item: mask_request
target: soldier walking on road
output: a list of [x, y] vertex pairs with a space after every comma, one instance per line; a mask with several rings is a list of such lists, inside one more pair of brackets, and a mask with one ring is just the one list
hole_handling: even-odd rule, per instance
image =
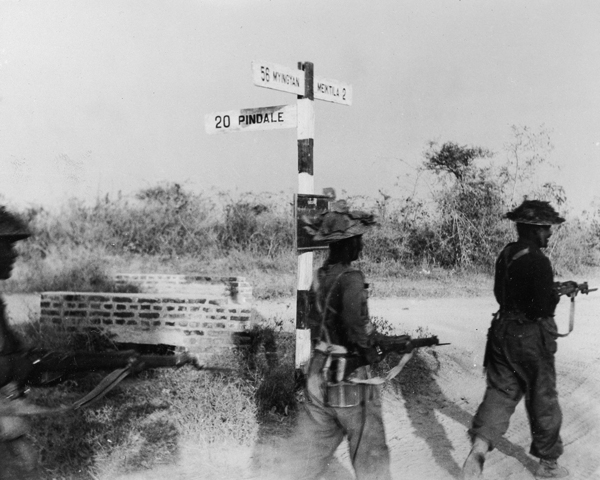
[[555, 354], [557, 350], [557, 328], [554, 318], [555, 308], [560, 298], [554, 284], [551, 262], [540, 249], [547, 247], [552, 225], [560, 224], [564, 221], [547, 201], [527, 200], [505, 217], [515, 222], [519, 240], [507, 245], [496, 260], [494, 295], [501, 308], [495, 315], [489, 330], [484, 364], [487, 374], [487, 388], [469, 431], [473, 446], [463, 466], [463, 479], [479, 478], [482, 472], [485, 456], [508, 430], [510, 418], [520, 400], [525, 396], [525, 406], [528, 414], [532, 439], [530, 453], [541, 459], [535, 478], [562, 478], [568, 476], [568, 471], [556, 463], [563, 451], [563, 445], [560, 435], [562, 416], [556, 388]]
[[329, 243], [329, 256], [317, 274], [311, 290], [311, 332], [314, 346], [308, 370], [304, 410], [301, 414], [294, 456], [294, 478], [319, 479], [332, 459], [334, 453], [346, 435], [349, 442], [351, 460], [358, 480], [390, 480], [389, 452], [386, 442], [381, 407], [380, 386], [349, 382], [369, 378], [369, 366], [363, 366], [349, 372], [345, 368], [346, 356], [363, 356], [365, 365], [377, 360], [378, 355], [373, 343], [374, 327], [369, 318], [366, 286], [363, 273], [350, 265], [357, 259], [362, 249], [362, 236], [375, 222], [372, 215], [350, 211], [343, 200], [333, 204], [332, 210], [311, 222], [307, 219], [307, 230], [315, 240]]

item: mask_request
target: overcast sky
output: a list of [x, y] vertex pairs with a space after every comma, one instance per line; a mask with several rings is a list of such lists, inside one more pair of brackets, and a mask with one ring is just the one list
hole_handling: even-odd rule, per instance
[[[0, 193], [12, 204], [56, 203], [70, 196], [92, 198], [121, 190], [126, 193], [167, 181], [183, 182], [195, 190], [294, 192], [297, 187], [297, 150], [295, 129], [206, 135], [204, 124], [205, 113], [295, 103], [296, 96], [252, 85], [251, 61], [260, 60], [294, 68], [300, 60], [313, 62], [316, 76], [336, 79], [354, 86], [352, 107], [315, 101], [315, 190], [329, 186], [355, 194], [377, 195], [378, 190], [410, 194], [410, 184], [404, 177], [423, 161], [422, 154], [429, 140], [487, 147], [499, 153], [510, 138], [510, 125], [544, 126], [551, 131], [555, 148], [550, 159], [563, 167], [551, 179], [564, 186], [575, 208], [584, 208], [600, 191], [600, 6], [597, 1], [479, 0], [331, 0], [163, 1], [153, 0], [0, 1]], [[393, 187], [400, 176], [400, 189]]]

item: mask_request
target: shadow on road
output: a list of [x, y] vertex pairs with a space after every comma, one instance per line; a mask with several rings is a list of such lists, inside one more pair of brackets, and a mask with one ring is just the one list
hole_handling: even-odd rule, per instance
[[[407, 414], [417, 436], [423, 439], [430, 449], [437, 464], [455, 478], [459, 478], [462, 465], [457, 464], [452, 455], [454, 448], [444, 428], [435, 415], [435, 410], [465, 426], [465, 436], [471, 424], [472, 414], [457, 405], [455, 401], [447, 397], [437, 383], [435, 376], [440, 367], [435, 353], [426, 352], [415, 355], [398, 377], [393, 380], [391, 387], [395, 393], [400, 393], [404, 400]], [[537, 467], [538, 463], [526, 453], [524, 449], [503, 438], [497, 446], [499, 451], [518, 460], [526, 469], [533, 473]]]

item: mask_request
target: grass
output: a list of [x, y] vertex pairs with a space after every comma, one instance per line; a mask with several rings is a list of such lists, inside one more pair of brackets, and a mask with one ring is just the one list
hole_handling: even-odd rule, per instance
[[[120, 475], [174, 463], [180, 457], [180, 446], [194, 444], [202, 451], [223, 444], [240, 447], [251, 447], [257, 440], [261, 425], [275, 418], [292, 416], [296, 407], [296, 386], [294, 380], [294, 345], [293, 336], [270, 326], [256, 326], [250, 333], [250, 348], [213, 358], [213, 364], [232, 368], [228, 374], [199, 370], [186, 366], [176, 370], [166, 369], [148, 370], [127, 378], [96, 405], [67, 414], [36, 417], [31, 434], [34, 443], [41, 455], [41, 478], [73, 480], [112, 479]], [[104, 351], [117, 348], [109, 339], [95, 332], [71, 334], [58, 327], [43, 326], [34, 322], [18, 326], [18, 332], [30, 345], [66, 353], [79, 350]], [[106, 373], [91, 372], [74, 376], [53, 387], [31, 388], [29, 399], [36, 404], [51, 407], [70, 404], [94, 388]]]

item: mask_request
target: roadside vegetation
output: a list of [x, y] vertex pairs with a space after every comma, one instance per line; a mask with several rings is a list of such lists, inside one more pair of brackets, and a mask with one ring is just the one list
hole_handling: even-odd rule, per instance
[[[12, 292], [69, 291], [113, 291], [112, 273], [198, 273], [245, 276], [252, 285], [255, 298], [263, 300], [291, 297], [295, 294], [297, 258], [294, 249], [294, 222], [291, 196], [284, 194], [210, 194], [194, 192], [180, 184], [160, 184], [127, 196], [98, 198], [92, 205], [74, 199], [56, 211], [36, 206], [20, 212], [33, 231], [33, 237], [20, 245], [21, 258], [7, 287]], [[581, 276], [600, 265], [600, 204], [585, 212], [572, 212], [560, 184], [537, 182], [539, 168], [546, 165], [551, 146], [548, 131], [513, 126], [513, 139], [502, 158], [482, 147], [465, 146], [450, 142], [429, 144], [417, 176], [429, 178], [430, 196], [423, 198], [381, 190], [376, 198], [352, 197], [347, 199], [353, 208], [372, 211], [379, 217], [379, 227], [365, 237], [365, 249], [358, 265], [370, 280], [372, 296], [433, 296], [489, 294], [494, 261], [503, 245], [514, 238], [513, 224], [501, 217], [527, 197], [548, 200], [569, 220], [555, 230], [548, 251], [559, 277]], [[301, 394], [294, 378], [294, 338], [278, 319], [266, 319], [254, 327], [249, 348], [215, 360], [217, 364], [233, 368], [230, 374], [199, 372], [189, 368], [143, 372], [125, 381], [96, 406], [67, 416], [39, 417], [33, 430], [36, 445], [42, 453], [43, 478], [100, 480], [177, 461], [182, 444], [191, 442], [200, 448], [224, 444], [250, 446], [261, 440], [262, 432], [291, 425]], [[118, 347], [99, 335], [80, 336], [42, 327], [33, 318], [20, 332], [30, 345], [53, 350], [104, 350]], [[50, 389], [33, 389], [30, 398], [36, 403], [51, 406], [68, 404], [90, 390], [103, 378], [98, 372], [71, 379]], [[427, 358], [409, 363], [401, 380], [414, 392], [425, 368], [435, 364], [435, 354], [424, 353]], [[375, 319], [382, 333], [421, 335], [427, 332], [392, 331], [385, 319]], [[315, 267], [321, 263], [325, 252], [315, 252]]]

